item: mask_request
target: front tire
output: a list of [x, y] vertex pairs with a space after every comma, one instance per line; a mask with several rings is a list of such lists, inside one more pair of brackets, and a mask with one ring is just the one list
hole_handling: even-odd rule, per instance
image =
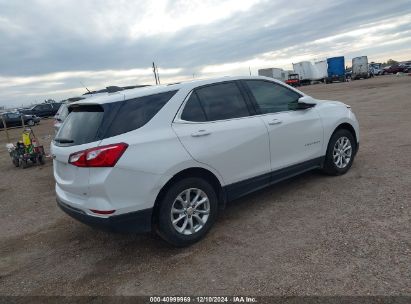
[[30, 120], [27, 122], [28, 126], [34, 126], [35, 124], [36, 123], [32, 120]]
[[346, 129], [339, 129], [332, 135], [327, 148], [327, 152], [324, 163], [323, 171], [330, 175], [340, 175], [344, 174], [351, 168], [354, 158], [357, 144], [351, 132]]
[[158, 226], [157, 232], [165, 241], [176, 247], [183, 247], [188, 246], [202, 239], [210, 229], [216, 219], [218, 210], [218, 201], [216, 193], [213, 187], [204, 179], [192, 177], [181, 180], [172, 185], [167, 191], [160, 202], [158, 210]]

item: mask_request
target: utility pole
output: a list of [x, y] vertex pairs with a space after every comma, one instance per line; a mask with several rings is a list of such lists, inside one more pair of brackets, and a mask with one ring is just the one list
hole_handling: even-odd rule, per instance
[[251, 77], [251, 69], [249, 65], [249, 74]]
[[152, 66], [155, 79], [156, 85], [158, 85], [158, 81], [157, 76], [155, 63], [153, 62], [152, 61]]

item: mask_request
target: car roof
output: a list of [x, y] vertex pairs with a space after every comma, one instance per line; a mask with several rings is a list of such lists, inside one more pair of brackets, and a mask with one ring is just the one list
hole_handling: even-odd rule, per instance
[[[286, 85], [285, 83], [275, 79], [262, 76], [226, 76], [222, 77], [203, 79], [198, 79], [181, 82], [176, 83], [144, 87], [111, 93], [103, 96], [99, 96], [91, 97], [71, 103], [71, 105], [76, 104], [101, 104], [114, 102], [119, 101], [161, 93], [166, 92], [183, 89], [185, 89], [189, 91], [197, 87], [205, 85], [228, 81], [241, 80], [254, 79], [263, 80], [267, 80], [278, 83], [282, 85]], [[290, 87], [292, 89], [304, 95], [304, 93]]]

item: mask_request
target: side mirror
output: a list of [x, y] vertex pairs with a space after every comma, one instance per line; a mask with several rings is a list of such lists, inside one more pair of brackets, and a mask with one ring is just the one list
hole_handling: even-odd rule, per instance
[[314, 107], [316, 104], [315, 100], [312, 97], [308, 96], [303, 96], [298, 99], [297, 109], [308, 109]]

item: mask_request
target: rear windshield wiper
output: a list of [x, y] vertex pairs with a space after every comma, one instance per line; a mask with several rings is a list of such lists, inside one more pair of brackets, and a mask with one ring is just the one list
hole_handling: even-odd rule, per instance
[[73, 143], [74, 141], [74, 140], [62, 138], [55, 138], [54, 141], [56, 141], [56, 142], [64, 144], [65, 143]]

